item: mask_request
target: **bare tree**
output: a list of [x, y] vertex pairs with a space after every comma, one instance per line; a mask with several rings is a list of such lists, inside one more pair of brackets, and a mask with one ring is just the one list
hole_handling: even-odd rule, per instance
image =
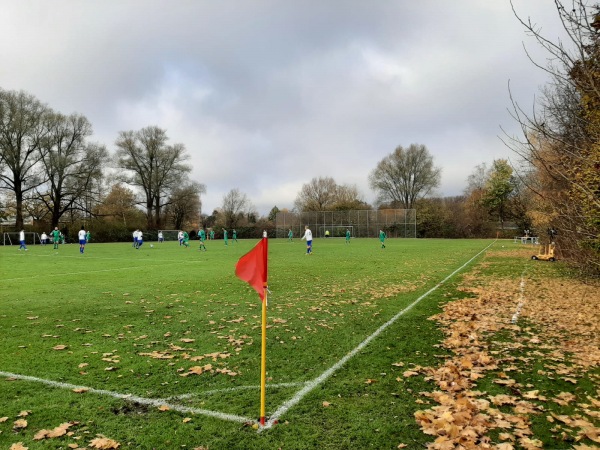
[[63, 214], [71, 210], [78, 210], [84, 213], [91, 214], [92, 206], [99, 198], [99, 192], [93, 192], [94, 187], [98, 186], [103, 174], [103, 165], [108, 156], [108, 152], [104, 146], [87, 142], [87, 138], [92, 135], [92, 126], [84, 116], [74, 114], [67, 116], [57, 113], [50, 113], [47, 120], [48, 128], [48, 134], [42, 139], [39, 151], [43, 170], [44, 183], [36, 188], [37, 194], [36, 198], [43, 203], [51, 214], [51, 223], [52, 227], [58, 226], [59, 221]]
[[363, 209], [370, 209], [370, 205], [365, 202], [357, 189], [356, 185], [338, 185], [332, 177], [315, 177], [310, 182], [303, 185], [295, 200], [294, 206], [297, 211], [327, 211], [340, 210]]
[[425, 146], [418, 144], [411, 144], [406, 150], [400, 145], [389, 155], [379, 162], [377, 166], [371, 173], [369, 177], [370, 186], [378, 193], [379, 202], [397, 204], [407, 209], [411, 209], [418, 198], [424, 197], [440, 184], [441, 170], [433, 165], [433, 158]]
[[43, 155], [40, 151], [41, 140], [47, 133], [45, 118], [50, 109], [33, 96], [24, 92], [8, 91], [0, 89], [0, 162], [3, 169], [0, 173], [0, 188], [14, 192], [16, 207], [16, 227], [20, 230], [23, 226], [23, 202], [27, 194], [44, 181], [40, 173], [39, 163]]
[[485, 189], [486, 183], [489, 177], [490, 171], [485, 163], [481, 163], [475, 167], [472, 173], [468, 176], [467, 181], [467, 186], [464, 192], [466, 196], [468, 196], [477, 191], [481, 191]]
[[532, 113], [527, 113], [513, 100], [513, 116], [522, 128], [522, 137], [505, 136], [507, 145], [529, 164], [527, 176], [522, 176], [529, 189], [536, 196], [535, 209], [532, 213], [536, 226], [557, 228], [560, 234], [559, 242], [564, 256], [570, 256], [584, 271], [600, 274], [600, 194], [598, 169], [600, 165], [600, 117], [598, 113], [600, 105], [600, 17], [598, 5], [589, 5], [585, 0], [573, 0], [566, 6], [559, 0], [554, 1], [567, 39], [553, 42], [542, 35], [539, 27], [530, 20], [522, 20], [515, 10], [515, 15], [526, 31], [547, 53], [546, 63], [542, 65], [532, 60], [534, 64], [550, 75], [550, 82], [544, 87]]
[[303, 185], [295, 201], [295, 208], [299, 211], [322, 211], [330, 209], [334, 203], [337, 189], [337, 185], [334, 179], [330, 177], [315, 177], [308, 183]]
[[181, 144], [167, 145], [167, 139], [166, 131], [157, 127], [152, 126], [136, 131], [128, 131], [120, 132], [116, 142], [117, 150], [117, 167], [128, 171], [119, 177], [120, 180], [140, 188], [143, 192], [146, 211], [148, 228], [160, 227], [161, 217], [161, 209], [165, 206], [168, 195], [181, 181], [191, 171], [191, 167], [184, 162], [190, 158], [185, 152], [185, 146]]
[[228, 229], [234, 228], [238, 227], [240, 222], [254, 213], [253, 207], [246, 194], [242, 193], [237, 187], [224, 196], [222, 206], [218, 216], [218, 223]]
[[174, 225], [174, 229], [183, 229], [184, 223], [194, 222], [198, 223], [200, 219], [202, 203], [200, 195], [206, 192], [206, 186], [195, 182], [191, 182], [175, 189], [171, 192], [166, 210], [166, 214], [172, 221]]
[[348, 210], [371, 209], [371, 206], [365, 202], [356, 185], [338, 185], [335, 192], [334, 201], [332, 206], [332, 210]]
[[467, 223], [465, 227], [467, 237], [485, 237], [492, 236], [493, 226], [489, 221], [488, 212], [482, 205], [483, 200], [486, 190], [486, 185], [490, 174], [490, 170], [485, 163], [476, 166], [471, 174], [467, 177], [467, 186], [464, 192], [464, 215]]

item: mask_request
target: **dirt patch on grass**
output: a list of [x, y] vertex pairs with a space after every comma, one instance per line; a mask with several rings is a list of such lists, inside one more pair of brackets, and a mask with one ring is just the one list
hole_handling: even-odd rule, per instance
[[112, 408], [111, 412], [116, 415], [130, 415], [147, 414], [150, 409], [147, 405], [140, 404], [132, 402], [128, 402], [121, 406]]

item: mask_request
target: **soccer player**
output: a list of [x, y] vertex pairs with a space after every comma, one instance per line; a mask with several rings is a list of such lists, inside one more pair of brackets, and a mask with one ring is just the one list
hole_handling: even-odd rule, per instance
[[204, 229], [200, 229], [199, 232], [200, 243], [199, 250], [203, 249], [203, 251], [206, 251], [205, 241], [206, 237], [206, 234]]
[[85, 237], [86, 241], [86, 243], [89, 243], [91, 239], [91, 232], [88, 230], [86, 233]]
[[216, 231], [212, 230], [210, 232], [210, 240], [214, 240], [215, 238], [215, 232]]
[[182, 231], [182, 245], [188, 248], [190, 247], [189, 244], [189, 235], [186, 231]]
[[346, 237], [345, 243], [348, 244], [350, 243], [351, 234], [349, 228], [347, 228], [345, 237]]
[[293, 233], [291, 227], [288, 232], [288, 242], [292, 242], [293, 240]]
[[179, 230], [178, 235], [179, 246], [183, 245], [184, 234], [182, 230]]
[[237, 239], [237, 231], [234, 229], [233, 228], [232, 235], [232, 243], [234, 242], [238, 242]]
[[79, 232], [78, 233], [78, 238], [80, 246], [80, 254], [83, 254], [86, 242], [86, 232], [83, 225], [82, 226]]
[[160, 243], [164, 242], [164, 236], [162, 231], [159, 231], [158, 234], [158, 242]]
[[133, 235], [133, 242], [132, 246], [135, 248], [137, 248], [137, 237], [138, 229], [137, 229], [133, 232], [132, 237]]
[[19, 251], [23, 248], [26, 252], [28, 250], [25, 243], [25, 234], [24, 230], [21, 230], [19, 234], [19, 240], [20, 244]]
[[55, 228], [51, 233], [51, 234], [53, 241], [53, 247], [54, 249], [58, 249], [59, 242], [60, 238], [60, 232], [56, 226]]
[[44, 247], [47, 243], [48, 235], [44, 232], [43, 232], [41, 236], [41, 243]]
[[313, 239], [312, 235], [312, 231], [310, 230], [308, 225], [306, 225], [305, 228], [305, 233], [303, 237], [302, 236], [302, 240], [306, 240], [307, 244], [307, 248], [306, 255], [312, 255], [312, 239]]
[[228, 245], [228, 231], [225, 229], [223, 229], [224, 237], [224, 241], [226, 248]]
[[138, 230], [137, 233], [137, 244], [136, 249], [139, 249], [143, 244], [143, 232], [140, 230]]
[[386, 238], [386, 235], [384, 231], [382, 230], [380, 230], [379, 235], [379, 239], [381, 243], [381, 249], [385, 249], [386, 248], [384, 242]]

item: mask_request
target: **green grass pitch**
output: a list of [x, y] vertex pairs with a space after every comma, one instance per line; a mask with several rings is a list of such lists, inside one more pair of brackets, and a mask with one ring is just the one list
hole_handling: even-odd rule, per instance
[[[189, 250], [176, 242], [146, 243], [138, 251], [129, 244], [89, 244], [81, 256], [77, 245], [31, 246], [26, 253], [10, 246], [0, 248], [0, 372], [0, 415], [11, 418], [0, 424], [0, 448], [5, 448], [22, 440], [29, 448], [64, 448], [73, 441], [83, 447], [98, 434], [120, 441], [122, 448], [387, 448], [395, 448], [401, 441], [421, 445], [429, 440], [418, 429], [412, 416], [418, 405], [396, 379], [404, 369], [391, 366], [395, 361], [429, 364], [433, 345], [440, 340], [439, 332], [426, 318], [435, 313], [446, 288], [441, 286], [378, 336], [323, 383], [311, 390], [279, 418], [279, 424], [259, 433], [243, 420], [257, 420], [259, 408], [261, 304], [257, 294], [233, 274], [236, 261], [258, 241], [230, 241], [227, 248], [222, 241], [207, 241], [208, 252], [198, 251], [198, 241], [192, 241]], [[269, 280], [267, 372], [267, 417], [299, 393], [302, 388], [328, 370], [396, 314], [492, 243], [478, 240], [387, 240], [383, 251], [377, 239], [354, 239], [348, 246], [343, 239], [315, 239], [312, 256], [305, 256], [305, 242], [276, 239], [269, 241]], [[75, 421], [73, 437], [33, 441], [34, 432], [71, 421]], [[19, 411], [29, 411], [27, 429], [11, 429]], [[89, 392], [75, 393], [70, 386], [88, 387]], [[136, 402], [137, 397], [156, 403]], [[28, 380], [7, 375], [34, 377]], [[172, 408], [158, 408], [163, 402]]]

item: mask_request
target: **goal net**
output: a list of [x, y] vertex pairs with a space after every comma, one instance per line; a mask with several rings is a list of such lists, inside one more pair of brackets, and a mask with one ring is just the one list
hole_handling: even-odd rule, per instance
[[319, 226], [318, 231], [318, 237], [344, 238], [346, 237], [346, 231], [349, 230], [352, 238], [354, 236], [353, 229], [353, 225], [334, 225], [328, 226]]
[[[157, 236], [161, 236], [160, 235], [161, 232], [163, 236], [163, 239], [165, 242], [170, 241], [178, 241], [178, 236], [179, 230], [159, 230]], [[159, 237], [156, 239], [159, 240]]]
[[[20, 245], [19, 237], [20, 233], [18, 232], [3, 232], [3, 245]], [[32, 245], [41, 244], [41, 240], [39, 234], [35, 232], [25, 232], [25, 245]]]

